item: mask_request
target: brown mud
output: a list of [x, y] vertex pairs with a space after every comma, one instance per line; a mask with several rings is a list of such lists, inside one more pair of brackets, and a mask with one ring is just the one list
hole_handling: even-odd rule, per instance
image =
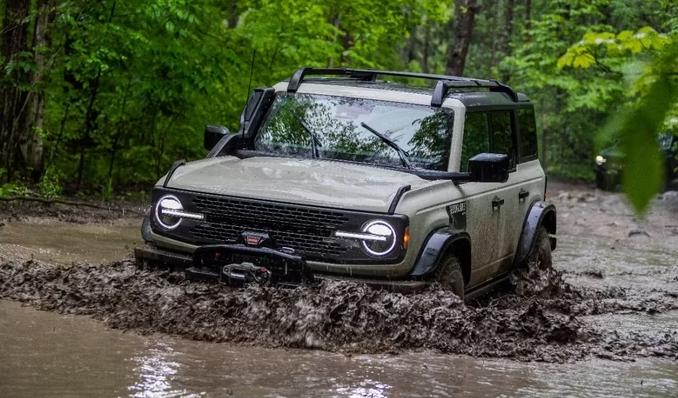
[[62, 222], [80, 224], [110, 222], [128, 218], [136, 219], [145, 212], [148, 206], [140, 203], [120, 201], [107, 203], [83, 202], [76, 200], [66, 200], [72, 203], [85, 203], [89, 206], [68, 205], [61, 203], [44, 203], [20, 200], [0, 201], [0, 225], [12, 222], [33, 222], [37, 221]]
[[[316, 287], [289, 289], [253, 286], [243, 289], [233, 289], [221, 285], [187, 282], [181, 274], [164, 271], [140, 270], [130, 261], [95, 264], [81, 263], [66, 265], [32, 259], [0, 251], [0, 298], [20, 301], [42, 310], [90, 316], [113, 328], [148, 333], [162, 332], [191, 339], [272, 347], [310, 348], [347, 353], [390, 353], [426, 349], [473, 356], [556, 362], [562, 362], [594, 357], [623, 360], [641, 357], [662, 357], [678, 359], [678, 334], [675, 311], [678, 307], [678, 254], [675, 246], [678, 224], [672, 200], [660, 199], [646, 220], [637, 220], [617, 195], [596, 193], [575, 187], [565, 187], [553, 198], [559, 209], [559, 233], [564, 236], [555, 255], [556, 268], [548, 272], [535, 272], [534, 268], [517, 272], [511, 278], [512, 288], [464, 305], [456, 296], [434, 287], [420, 293], [402, 294], [379, 290], [348, 282], [325, 282]], [[635, 316], [645, 319], [639, 327], [624, 327], [624, 319]], [[661, 319], [651, 326], [645, 326], [655, 319]]]

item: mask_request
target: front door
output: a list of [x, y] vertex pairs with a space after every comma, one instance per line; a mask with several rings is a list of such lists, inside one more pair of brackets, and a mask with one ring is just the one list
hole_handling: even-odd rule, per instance
[[466, 113], [461, 159], [461, 170], [466, 172], [468, 160], [476, 154], [487, 152], [508, 154], [511, 160], [511, 171], [507, 183], [483, 183], [473, 182], [460, 185], [460, 190], [465, 194], [467, 203], [467, 230], [471, 238], [472, 268], [470, 286], [479, 284], [495, 276], [512, 259], [515, 249], [513, 242], [513, 220], [519, 205], [520, 180], [516, 172], [515, 127], [512, 110], [493, 110], [489, 111], [470, 111]]

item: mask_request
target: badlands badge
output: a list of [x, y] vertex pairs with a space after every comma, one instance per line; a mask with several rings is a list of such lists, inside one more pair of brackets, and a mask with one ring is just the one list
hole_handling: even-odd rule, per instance
[[446, 208], [449, 218], [450, 224], [453, 229], [462, 230], [466, 230], [466, 202], [460, 202], [447, 206]]

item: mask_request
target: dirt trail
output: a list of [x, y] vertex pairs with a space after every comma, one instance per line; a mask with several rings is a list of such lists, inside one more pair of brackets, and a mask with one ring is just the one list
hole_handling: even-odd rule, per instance
[[[15, 251], [9, 254], [0, 239], [0, 297], [25, 302], [39, 309], [92, 316], [115, 328], [145, 333], [164, 332], [198, 340], [234, 342], [271, 347], [301, 347], [353, 353], [398, 352], [404, 350], [428, 349], [475, 356], [561, 362], [593, 356], [616, 359], [656, 356], [678, 359], [678, 333], [676, 326], [678, 303], [678, 197], [667, 194], [657, 202], [646, 220], [637, 220], [630, 212], [619, 195], [598, 193], [583, 187], [553, 184], [550, 196], [559, 209], [559, 247], [555, 254], [556, 270], [544, 276], [526, 272], [514, 275], [513, 282], [521, 293], [498, 292], [477, 302], [464, 305], [454, 296], [435, 288], [415, 294], [402, 294], [370, 289], [362, 285], [344, 282], [326, 282], [317, 287], [282, 289], [254, 286], [243, 289], [231, 289], [223, 286], [186, 282], [182, 275], [158, 271], [140, 271], [129, 261], [100, 264], [59, 265], [25, 258]], [[646, 326], [633, 328], [613, 327], [616, 323], [623, 325], [629, 316], [640, 317]]]

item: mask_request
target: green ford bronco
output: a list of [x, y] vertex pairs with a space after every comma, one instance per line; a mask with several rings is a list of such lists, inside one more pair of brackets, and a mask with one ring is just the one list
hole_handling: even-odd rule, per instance
[[190, 278], [211, 279], [238, 285], [251, 282], [295, 285], [325, 278], [341, 278], [405, 289], [416, 289], [434, 281], [462, 296], [484, 290], [506, 279], [512, 269], [535, 259], [548, 268], [551, 264], [551, 250], [555, 248], [556, 209], [545, 201], [546, 178], [538, 158], [534, 108], [526, 96], [497, 81], [414, 73], [351, 69], [302, 69], [271, 88], [255, 89], [242, 113], [238, 133], [230, 133], [225, 127], [207, 126], [203, 142], [209, 151], [207, 158], [190, 162], [177, 161], [152, 190], [152, 205], [141, 227], [145, 245], [134, 251], [138, 263], [182, 267]]

